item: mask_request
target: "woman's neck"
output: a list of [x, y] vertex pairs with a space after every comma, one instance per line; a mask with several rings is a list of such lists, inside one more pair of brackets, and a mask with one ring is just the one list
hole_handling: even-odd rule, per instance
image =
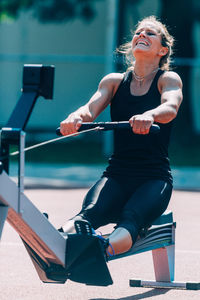
[[158, 64], [154, 62], [150, 64], [149, 62], [148, 64], [143, 61], [139, 62], [136, 61], [134, 67], [134, 73], [139, 77], [144, 78], [151, 74], [155, 73], [159, 68], [159, 65]]
[[155, 63], [155, 60], [153, 63], [149, 63], [142, 61], [140, 62], [136, 61], [132, 72], [133, 76], [133, 82], [135, 82], [136, 86], [138, 86], [140, 88], [147, 82], [151, 81], [152, 80], [159, 69], [159, 67], [158, 63]]

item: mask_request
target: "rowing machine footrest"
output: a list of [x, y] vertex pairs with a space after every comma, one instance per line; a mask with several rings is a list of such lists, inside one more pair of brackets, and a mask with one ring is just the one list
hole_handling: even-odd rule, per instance
[[[46, 277], [54, 282], [59, 283], [65, 283], [68, 278], [68, 271], [60, 265], [56, 264], [51, 264], [45, 271]], [[45, 282], [44, 280], [43, 282]]]
[[103, 249], [100, 241], [97, 237], [85, 234], [69, 234], [68, 239], [66, 255], [66, 267], [69, 273], [68, 279], [76, 282], [83, 283], [87, 285], [103, 286], [107, 286], [113, 283], [106, 261]]

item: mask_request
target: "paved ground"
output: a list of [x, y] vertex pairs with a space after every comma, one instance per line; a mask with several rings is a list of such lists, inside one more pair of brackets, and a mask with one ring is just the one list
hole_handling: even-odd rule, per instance
[[[150, 279], [154, 279], [151, 253], [149, 252], [118, 260], [109, 263], [109, 268], [114, 281], [114, 285], [107, 287], [90, 287], [69, 281], [62, 285], [41, 283], [31, 262], [19, 238], [9, 224], [5, 224], [0, 246], [0, 299], [3, 300], [58, 300], [70, 300], [74, 299], [79, 300], [109, 300], [113, 299], [117, 300], [162, 299], [173, 300], [177, 299], [186, 300], [193, 299], [200, 300], [200, 291], [194, 291], [145, 288], [133, 288], [129, 287], [129, 278]], [[174, 212], [175, 220], [177, 221], [176, 240], [176, 281], [196, 281], [200, 282], [200, 240], [199, 236], [200, 228], [200, 192], [195, 192], [175, 191], [171, 201], [170, 207]], [[51, 222], [58, 228], [68, 217], [73, 215], [80, 208], [81, 201], [87, 190], [84, 189], [66, 190], [28, 190], [25, 192], [41, 211], [45, 211], [49, 213]], [[108, 231], [108, 228], [104, 228], [103, 232]]]

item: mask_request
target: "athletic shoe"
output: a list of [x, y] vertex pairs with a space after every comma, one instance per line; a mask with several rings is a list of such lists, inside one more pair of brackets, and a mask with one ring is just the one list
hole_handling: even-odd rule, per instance
[[[109, 240], [108, 238], [104, 238], [101, 234], [97, 234], [93, 228], [92, 227], [89, 221], [85, 220], [78, 220], [74, 222], [74, 224], [77, 234], [83, 234], [93, 236], [95, 236], [100, 240], [101, 244], [103, 247], [104, 254], [106, 255], [106, 260], [109, 256], [110, 257], [115, 255], [114, 250], [112, 246], [109, 242]], [[106, 249], [110, 246], [112, 249], [112, 253], [111, 253]]]

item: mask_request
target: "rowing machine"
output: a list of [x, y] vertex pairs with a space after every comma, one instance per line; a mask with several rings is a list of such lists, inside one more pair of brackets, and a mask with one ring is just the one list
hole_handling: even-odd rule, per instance
[[[25, 128], [35, 103], [38, 97], [52, 98], [54, 68], [40, 65], [25, 65], [24, 68], [22, 95], [13, 112], [5, 128], [1, 130], [0, 192], [0, 236], [6, 219], [16, 231], [17, 231], [23, 242], [29, 254], [41, 280], [47, 283], [65, 283], [67, 279], [91, 285], [97, 285], [106, 286], [113, 283], [99, 239], [95, 236], [73, 234], [63, 235], [51, 224], [46, 216], [40, 212], [26, 196], [23, 191], [24, 167], [24, 162]], [[154, 266], [156, 277], [155, 286], [160, 287], [161, 282], [167, 287], [174, 287], [174, 268], [175, 224], [173, 221], [172, 213], [166, 213], [153, 223], [150, 228], [144, 229], [140, 237], [131, 250], [126, 253], [108, 259], [116, 259], [150, 250], [153, 251]], [[9, 147], [14, 144], [19, 148], [18, 164], [19, 168], [18, 177], [18, 183], [13, 182], [9, 176]], [[107, 127], [106, 129], [122, 129], [121, 125], [127, 127], [127, 121], [126, 125], [102, 123], [86, 125], [101, 129]], [[186, 288], [199, 289], [199, 284], [185, 284]], [[144, 282], [136, 280], [138, 285], [142, 286]], [[130, 283], [132, 287], [136, 281], [131, 280]]]

